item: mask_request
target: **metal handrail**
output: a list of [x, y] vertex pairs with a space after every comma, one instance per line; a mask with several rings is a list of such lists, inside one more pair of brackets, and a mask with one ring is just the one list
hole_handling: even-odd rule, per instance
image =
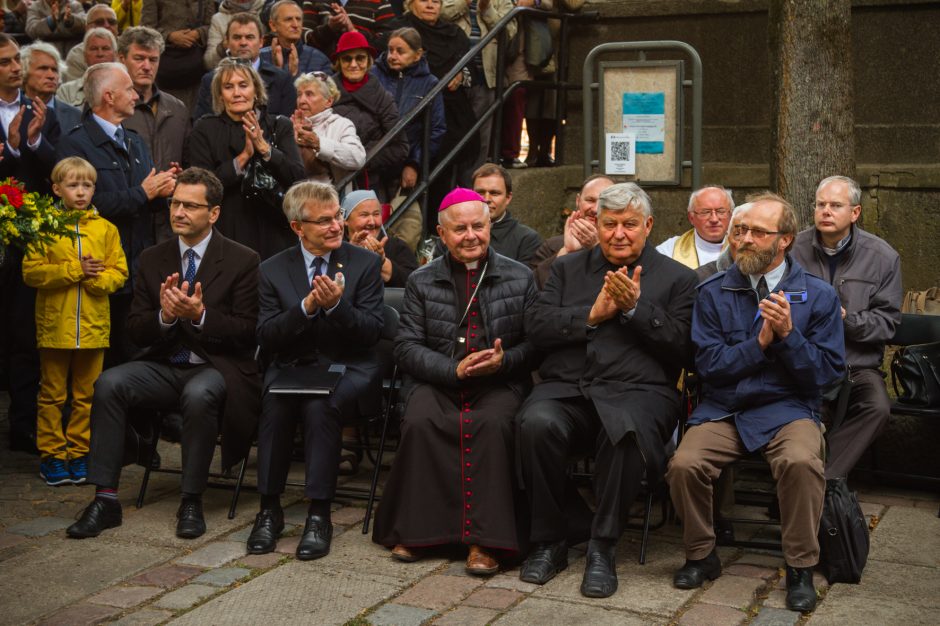
[[[502, 106], [508, 95], [521, 86], [531, 85], [556, 88], [556, 130], [559, 130], [564, 94], [568, 89], [580, 89], [580, 84], [568, 84], [561, 79], [565, 76], [564, 52], [567, 47], [567, 21], [595, 19], [600, 15], [595, 11], [579, 13], [553, 13], [526, 7], [517, 7], [508, 13], [491, 29], [473, 45], [470, 49], [422, 100], [396, 123], [367, 153], [365, 162], [362, 167], [349, 173], [334, 185], [341, 192], [365, 169], [370, 161], [420, 115], [424, 115], [421, 173], [420, 180], [403, 201], [401, 207], [407, 207], [423, 194], [422, 217], [426, 215], [427, 193], [431, 182], [447, 169], [457, 155], [487, 121], [495, 115], [494, 138], [499, 136]], [[445, 155], [437, 159], [435, 168], [430, 171], [429, 153], [432, 104], [435, 98], [444, 91], [451, 80], [483, 50], [496, 37], [500, 38], [497, 53], [496, 99], [459, 142]], [[504, 70], [505, 66], [506, 30], [512, 20], [523, 14], [540, 19], [558, 19], [562, 21], [562, 35], [557, 56], [559, 80], [551, 81], [515, 81], [503, 90]], [[393, 224], [405, 211], [396, 211], [390, 217], [385, 226]], [[494, 141], [493, 154], [495, 159], [498, 146]]]

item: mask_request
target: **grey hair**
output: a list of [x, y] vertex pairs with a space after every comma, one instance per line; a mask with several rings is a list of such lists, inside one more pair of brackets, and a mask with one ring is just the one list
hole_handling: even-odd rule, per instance
[[723, 246], [723, 250], [727, 250], [726, 245], [731, 234], [731, 226], [737, 217], [748, 211], [754, 204], [750, 202], [747, 202], [735, 207], [732, 211], [729, 222], [729, 226], [722, 241]]
[[[449, 223], [452, 223], [449, 212], [450, 207], [448, 207], [442, 211], [438, 212], [438, 222], [445, 221]], [[482, 205], [484, 218], [488, 220], [490, 216], [490, 208], [488, 203], [480, 201], [470, 200], [467, 202], [477, 202]], [[457, 204], [463, 204], [462, 202]], [[450, 206], [456, 206], [455, 204]]]
[[283, 212], [289, 221], [302, 221], [304, 208], [309, 201], [318, 205], [328, 203], [335, 205], [339, 211], [339, 198], [336, 190], [331, 185], [307, 180], [298, 182], [291, 186], [284, 197], [282, 205]]
[[88, 105], [91, 109], [95, 109], [101, 104], [104, 92], [110, 85], [113, 81], [114, 72], [118, 71], [128, 76], [130, 76], [126, 68], [122, 63], [114, 62], [105, 62], [88, 67], [83, 76], [83, 82], [86, 101]]
[[100, 38], [109, 40], [114, 51], [116, 54], [118, 49], [117, 40], [114, 35], [110, 30], [100, 27], [95, 27], [86, 32], [83, 38], [83, 45], [87, 46], [88, 41], [94, 38]]
[[849, 201], [853, 207], [860, 204], [861, 200], [861, 190], [859, 184], [854, 180], [848, 177], [839, 175], [834, 175], [823, 179], [818, 185], [816, 189], [816, 193], [829, 184], [835, 182], [841, 182], [847, 185], [849, 192]]
[[332, 77], [327, 76], [323, 79], [316, 76], [316, 72], [302, 73], [294, 82], [295, 89], [299, 91], [304, 87], [311, 84], [317, 85], [321, 95], [325, 100], [329, 100], [334, 103], [339, 99], [340, 93]]
[[106, 12], [111, 16], [117, 19], [116, 13], [112, 7], [108, 4], [102, 4], [98, 3], [91, 6], [86, 12], [86, 20], [90, 17], [92, 13]]
[[149, 50], [157, 49], [161, 56], [165, 50], [165, 42], [162, 35], [156, 30], [152, 28], [144, 26], [137, 26], [129, 28], [122, 32], [118, 40], [118, 44], [117, 53], [121, 56], [126, 56], [132, 45], [136, 45], [142, 48]]
[[645, 218], [652, 217], [652, 207], [650, 198], [645, 191], [636, 184], [631, 182], [613, 184], [598, 195], [597, 213], [599, 219], [604, 211], [620, 212], [628, 208], [641, 212]]
[[58, 49], [51, 44], [40, 40], [37, 40], [32, 43], [21, 48], [20, 53], [22, 72], [24, 76], [28, 75], [32, 62], [32, 57], [33, 53], [42, 53], [52, 57], [58, 69], [60, 76], [66, 71], [67, 67], [62, 59]]
[[690, 195], [687, 210], [688, 213], [692, 213], [695, 200], [705, 191], [711, 189], [718, 189], [726, 195], [728, 203], [728, 207], [734, 207], [735, 204], [732, 190], [724, 187], [724, 186], [716, 184], [708, 184], [701, 187]]
[[280, 13], [280, 9], [286, 6], [296, 6], [299, 10], [302, 7], [294, 0], [278, 0], [272, 4], [269, 13], [269, 21], [274, 21], [277, 19], [277, 15]]

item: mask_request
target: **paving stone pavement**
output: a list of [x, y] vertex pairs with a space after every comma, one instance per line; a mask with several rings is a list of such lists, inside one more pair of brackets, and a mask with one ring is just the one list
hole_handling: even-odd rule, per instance
[[[819, 574], [815, 578], [821, 597], [815, 613], [805, 616], [786, 610], [781, 554], [740, 548], [719, 548], [724, 575], [699, 590], [674, 590], [671, 575], [684, 562], [680, 527], [671, 523], [651, 533], [645, 566], [638, 564], [639, 533], [628, 530], [617, 549], [618, 592], [608, 599], [586, 599], [578, 593], [584, 566], [584, 544], [570, 550], [570, 567], [543, 587], [518, 581], [518, 567], [509, 567], [488, 579], [466, 575], [461, 551], [429, 554], [417, 563], [400, 563], [360, 532], [364, 509], [361, 502], [338, 502], [334, 508], [335, 536], [330, 554], [314, 562], [299, 562], [292, 556], [307, 512], [301, 489], [291, 488], [284, 497], [288, 525], [275, 553], [247, 556], [244, 545], [258, 506], [258, 496], [248, 489], [240, 500], [235, 519], [226, 518], [232, 492], [210, 489], [205, 496], [208, 533], [195, 541], [174, 537], [175, 512], [179, 502], [179, 478], [154, 474], [143, 509], [133, 507], [142, 471], [133, 465], [124, 469], [120, 497], [125, 513], [124, 524], [92, 540], [67, 540], [63, 529], [94, 495], [89, 487], [48, 488], [36, 475], [37, 458], [7, 451], [0, 436], [0, 625], [15, 624], [233, 625], [238, 624], [434, 625], [438, 626], [588, 624], [681, 626], [899, 624], [906, 626], [940, 624], [940, 520], [936, 517], [939, 494], [874, 486], [859, 488], [863, 511], [875, 524], [868, 567], [860, 585], [827, 585]], [[779, 537], [779, 531], [766, 525], [744, 528], [742, 536]], [[179, 463], [179, 445], [160, 443], [165, 464]], [[741, 517], [763, 519], [765, 508], [738, 506]], [[4, 398], [0, 393], [0, 435], [5, 435]], [[357, 481], [366, 478], [372, 469], [365, 462]], [[299, 464], [291, 476], [302, 476]], [[256, 470], [250, 463], [249, 483]]]

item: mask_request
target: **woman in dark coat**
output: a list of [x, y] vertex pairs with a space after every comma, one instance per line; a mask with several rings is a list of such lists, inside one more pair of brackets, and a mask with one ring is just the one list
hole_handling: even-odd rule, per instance
[[[400, 114], [404, 116], [423, 101], [426, 96], [439, 82], [431, 73], [427, 62], [419, 33], [412, 27], [395, 30], [388, 38], [388, 49], [379, 56], [371, 72], [394, 98]], [[406, 130], [411, 148], [401, 175], [401, 188], [410, 189], [416, 184], [421, 165], [424, 114], [411, 121]], [[431, 107], [431, 126], [429, 148], [429, 162], [433, 167], [433, 159], [437, 154], [447, 129], [445, 119], [443, 98], [439, 93]]]
[[[382, 86], [378, 80], [372, 79], [369, 74], [376, 52], [360, 32], [345, 32], [340, 38], [336, 50], [332, 57], [340, 94], [333, 106], [333, 112], [352, 121], [367, 152], [399, 121], [399, 114], [393, 98]], [[383, 187], [387, 184], [394, 184], [387, 175], [382, 181], [382, 172], [400, 172], [408, 154], [408, 141], [405, 133], [401, 133], [368, 163], [365, 173], [358, 178], [358, 187], [376, 190], [381, 199], [388, 200], [390, 192]]]
[[381, 268], [382, 278], [386, 287], [405, 287], [408, 277], [419, 266], [414, 253], [402, 239], [387, 234], [382, 224], [381, 206], [375, 193], [370, 190], [357, 190], [346, 195], [341, 205], [346, 227], [347, 239], [350, 243], [368, 249], [382, 257], [383, 263]]
[[211, 88], [215, 114], [205, 116], [196, 122], [189, 140], [190, 164], [212, 170], [224, 185], [224, 196], [221, 213], [216, 226], [222, 234], [257, 251], [263, 260], [296, 243], [297, 239], [280, 207], [245, 198], [242, 188], [245, 171], [251, 159], [261, 159], [265, 167], [285, 190], [304, 177], [304, 167], [295, 141], [292, 122], [287, 117], [271, 115], [264, 112], [267, 96], [264, 86], [258, 74], [251, 66], [239, 63], [232, 59], [224, 59], [216, 69]]

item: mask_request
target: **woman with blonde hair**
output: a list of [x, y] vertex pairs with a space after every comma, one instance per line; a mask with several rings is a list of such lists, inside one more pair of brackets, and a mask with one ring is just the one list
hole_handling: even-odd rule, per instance
[[211, 170], [223, 182], [224, 192], [221, 214], [216, 226], [223, 235], [255, 250], [265, 259], [296, 243], [296, 235], [292, 232], [280, 206], [246, 198], [243, 190], [249, 165], [261, 167], [285, 190], [304, 177], [304, 170], [294, 136], [292, 123], [288, 118], [266, 113], [267, 93], [259, 75], [251, 66], [232, 58], [222, 59], [214, 74], [211, 89], [214, 115], [204, 116], [195, 123], [189, 142], [189, 164]]

